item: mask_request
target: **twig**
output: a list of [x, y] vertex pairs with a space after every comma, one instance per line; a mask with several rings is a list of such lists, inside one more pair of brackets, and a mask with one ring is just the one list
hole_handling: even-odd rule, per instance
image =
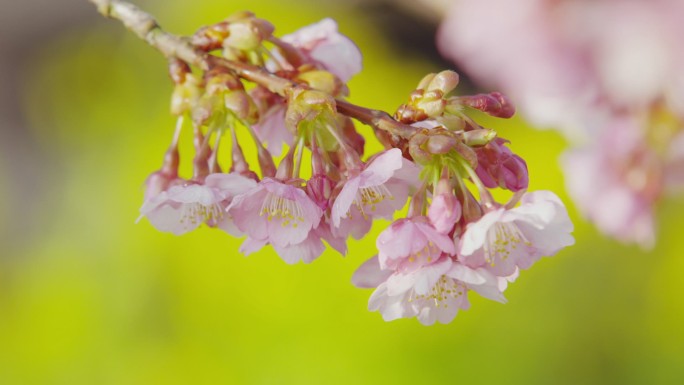
[[[106, 17], [119, 20], [139, 37], [158, 50], [168, 58], [176, 58], [186, 62], [206, 71], [216, 67], [224, 67], [230, 69], [238, 76], [268, 88], [270, 91], [286, 97], [293, 88], [301, 85], [273, 74], [259, 67], [229, 60], [216, 56], [208, 54], [196, 48], [186, 39], [164, 31], [153, 17], [136, 6], [123, 0], [87, 0], [97, 6], [98, 11]], [[406, 139], [410, 138], [417, 129], [401, 123], [393, 119], [385, 112], [358, 106], [343, 100], [336, 100], [338, 112], [378, 129]]]

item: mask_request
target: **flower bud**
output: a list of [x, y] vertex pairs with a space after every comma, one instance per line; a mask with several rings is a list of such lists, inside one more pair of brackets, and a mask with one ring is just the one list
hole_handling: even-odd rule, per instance
[[258, 108], [250, 96], [243, 90], [236, 90], [232, 91], [225, 92], [224, 99], [225, 107], [232, 111], [240, 119], [250, 124], [254, 124], [258, 122], [259, 116]]
[[477, 129], [468, 131], [463, 134], [464, 143], [469, 146], [474, 147], [483, 146], [487, 144], [493, 140], [497, 135], [496, 131], [488, 129]]
[[181, 115], [192, 110], [200, 97], [201, 91], [198, 79], [192, 74], [185, 74], [184, 78], [182, 83], [176, 85], [173, 91], [171, 99], [171, 113], [175, 115]]
[[230, 19], [228, 27], [228, 36], [224, 39], [223, 44], [224, 48], [232, 48], [243, 51], [252, 51], [257, 49], [261, 45], [262, 41], [268, 39], [271, 35], [274, 29], [273, 25], [266, 21], [255, 17], [250, 12], [237, 15]]
[[447, 94], [455, 89], [459, 83], [460, 78], [457, 72], [446, 70], [439, 73], [432, 78], [429, 83], [426, 89], [429, 91], [440, 90], [443, 96]]
[[447, 103], [443, 98], [443, 95], [441, 91], [429, 91], [424, 94], [423, 97], [419, 99], [415, 105], [418, 109], [422, 111], [430, 118], [435, 118], [441, 116], [443, 113]]
[[344, 86], [339, 79], [328, 71], [320, 70], [313, 70], [311, 71], [301, 72], [296, 79], [305, 82], [313, 89], [321, 91], [331, 95], [338, 95]]
[[483, 147], [476, 149], [478, 163], [475, 171], [486, 187], [491, 188], [499, 187], [513, 191], [519, 191], [528, 187], [529, 177], [526, 162], [520, 157], [512, 152], [505, 146], [506, 140], [497, 138]]
[[458, 139], [452, 135], [450, 135], [448, 131], [436, 129], [435, 131], [442, 131], [441, 133], [429, 134], [428, 139], [426, 143], [426, 150], [432, 154], [443, 154], [447, 153], [456, 147]]
[[425, 144], [429, 139], [426, 133], [427, 129], [417, 133], [412, 136], [409, 141], [409, 152], [412, 158], [416, 163], [425, 165], [429, 163], [432, 159], [432, 155], [425, 148]]
[[335, 113], [335, 99], [330, 95], [324, 92], [315, 90], [309, 90], [302, 88], [297, 88], [289, 95], [288, 102], [288, 106], [285, 118], [285, 125], [294, 133], [298, 133], [301, 122], [309, 122], [320, 119], [329, 121], [331, 125], [334, 125]]
[[427, 89], [431, 81], [435, 78], [436, 74], [432, 73], [429, 73], [422, 78], [417, 87], [417, 89], [422, 90], [423, 90]]
[[438, 231], [445, 234], [449, 233], [461, 216], [461, 204], [450, 189], [448, 192], [436, 195], [433, 199], [428, 210], [428, 217], [435, 228]]
[[453, 102], [471, 107], [486, 113], [492, 116], [502, 118], [509, 118], [513, 116], [515, 112], [515, 108], [508, 98], [498, 92], [492, 92], [488, 94], [482, 94], [452, 98]]
[[198, 49], [207, 52], [219, 49], [221, 48], [225, 39], [229, 34], [228, 27], [230, 24], [224, 21], [216, 24], [200, 28], [191, 38], [192, 45]]

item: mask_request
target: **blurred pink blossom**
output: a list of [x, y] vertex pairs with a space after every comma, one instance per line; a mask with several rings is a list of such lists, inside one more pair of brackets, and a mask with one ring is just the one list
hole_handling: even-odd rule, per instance
[[485, 87], [496, 87], [511, 96], [524, 116], [537, 126], [560, 129], [576, 148], [564, 157], [563, 162], [568, 188], [580, 211], [606, 233], [626, 242], [637, 242], [646, 247], [654, 243], [654, 207], [669, 188], [683, 185], [682, 150], [669, 143], [682, 143], [684, 132], [684, 50], [680, 42], [684, 33], [684, 2], [677, 0], [657, 0], [647, 1], [613, 0], [594, 1], [586, 0], [455, 0], [438, 33], [438, 45], [443, 53], [463, 67], [470, 76]]

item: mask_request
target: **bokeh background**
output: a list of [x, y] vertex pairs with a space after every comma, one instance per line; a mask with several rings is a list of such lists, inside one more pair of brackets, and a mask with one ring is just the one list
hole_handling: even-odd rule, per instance
[[[658, 244], [650, 253], [606, 239], [578, 217], [565, 192], [557, 158], [566, 145], [559, 133], [535, 130], [518, 118], [506, 121], [481, 117], [482, 124], [497, 129], [529, 163], [532, 189], [553, 189], [567, 202], [576, 227], [576, 245], [538, 263], [506, 291], [510, 303], [503, 305], [471, 295], [472, 309], [460, 313], [452, 324], [424, 327], [413, 319], [387, 323], [366, 308], [370, 291], [356, 289], [349, 283], [353, 270], [375, 252], [374, 237], [388, 223], [376, 222], [373, 233], [361, 241], [352, 241], [347, 258], [330, 252], [310, 265], [287, 266], [269, 249], [246, 258], [236, 252], [241, 241], [209, 228], [180, 237], [158, 232], [145, 221], [134, 225], [142, 198], [142, 182], [160, 164], [175, 122], [168, 112], [170, 87], [164, 59], [117, 23], [103, 19], [86, 0], [2, 0], [0, 11], [0, 384], [447, 384], [684, 384], [684, 245], [681, 238], [684, 199], [669, 199], [659, 209]], [[280, 35], [331, 15], [364, 53], [365, 70], [350, 81], [353, 102], [393, 112], [424, 74], [454, 66], [439, 59], [434, 48], [435, 19], [426, 7], [422, 12], [391, 2], [165, 0], [136, 2], [154, 14], [167, 30], [184, 35], [245, 8], [274, 23]], [[476, 86], [465, 81], [459, 92], [472, 91]], [[381, 147], [370, 139], [370, 151]], [[368, 139], [371, 130], [358, 126]]]

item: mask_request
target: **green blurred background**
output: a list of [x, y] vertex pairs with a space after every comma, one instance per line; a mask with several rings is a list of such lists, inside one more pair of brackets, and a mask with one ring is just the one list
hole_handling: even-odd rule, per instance
[[[175, 122], [168, 112], [170, 87], [163, 58], [115, 22], [103, 19], [86, 0], [53, 2], [31, 0], [25, 4], [4, 2], [1, 35], [2, 105], [0, 160], [0, 384], [447, 384], [684, 384], [684, 263], [681, 230], [684, 200], [669, 200], [660, 207], [658, 245], [649, 253], [605, 239], [579, 218], [566, 196], [557, 160], [566, 143], [554, 132], [533, 130], [522, 121], [481, 120], [514, 142], [512, 147], [529, 162], [532, 189], [552, 189], [567, 202], [576, 225], [577, 245], [537, 264], [506, 291], [510, 303], [503, 305], [471, 295], [472, 309], [460, 313], [452, 324], [423, 327], [415, 319], [387, 322], [365, 309], [371, 291], [355, 289], [349, 282], [353, 270], [375, 252], [374, 237], [387, 223], [376, 222], [373, 233], [361, 242], [352, 241], [347, 258], [330, 252], [310, 265], [287, 266], [269, 248], [247, 258], [237, 252], [240, 241], [208, 228], [179, 237], [156, 231], [146, 220], [134, 225], [142, 198], [142, 184], [148, 174], [159, 167]], [[363, 52], [365, 69], [350, 82], [353, 102], [393, 112], [425, 73], [441, 70], [446, 64], [434, 59], [431, 25], [386, 5], [367, 2], [190, 1], [139, 1], [171, 32], [186, 34], [244, 8], [276, 24], [279, 36], [328, 16], [336, 18], [342, 31], [355, 41]], [[370, 139], [370, 129], [358, 127]], [[371, 151], [380, 147], [371, 140]]]

